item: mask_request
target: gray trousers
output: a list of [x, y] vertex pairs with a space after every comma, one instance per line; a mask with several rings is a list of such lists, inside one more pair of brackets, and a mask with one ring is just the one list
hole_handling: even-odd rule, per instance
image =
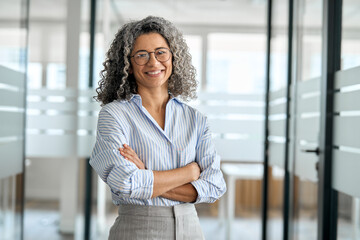
[[193, 204], [181, 204], [172, 207], [160, 206], [123, 205], [119, 205], [119, 215], [110, 230], [109, 240], [143, 240], [147, 239], [166, 240], [203, 240], [204, 238], [200, 225], [196, 210]]

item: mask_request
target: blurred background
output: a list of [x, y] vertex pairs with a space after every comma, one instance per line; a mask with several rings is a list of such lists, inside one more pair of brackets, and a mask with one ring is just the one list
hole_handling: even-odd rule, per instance
[[[161, 16], [173, 22], [183, 33], [190, 50], [199, 82], [198, 99], [188, 103], [208, 116], [217, 149], [222, 159], [222, 168], [228, 187], [227, 194], [214, 204], [197, 204], [197, 209], [206, 239], [212, 240], [231, 239], [285, 239], [360, 239], [360, 190], [356, 185], [360, 178], [357, 173], [360, 168], [360, 109], [358, 103], [360, 97], [360, 2], [356, 0], [333, 1], [337, 10], [331, 18], [327, 18], [333, 3], [317, 0], [105, 0], [0, 0], [0, 239], [65, 239], [107, 239], [109, 230], [117, 215], [117, 208], [112, 203], [109, 189], [89, 167], [88, 160], [95, 140], [97, 116], [100, 106], [93, 98], [106, 52], [118, 29], [129, 20], [138, 20], [150, 15]], [[332, 225], [328, 238], [321, 231]], [[330, 111], [323, 106], [332, 102]], [[329, 218], [324, 208], [332, 212]]]

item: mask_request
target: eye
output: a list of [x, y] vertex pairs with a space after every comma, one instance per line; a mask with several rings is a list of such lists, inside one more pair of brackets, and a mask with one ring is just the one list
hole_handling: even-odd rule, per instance
[[135, 57], [138, 58], [147, 58], [148, 57], [148, 53], [146, 52], [140, 52], [136, 54]]
[[167, 54], [167, 50], [165, 49], [159, 49], [161, 50], [157, 50], [156, 54], [159, 55]]

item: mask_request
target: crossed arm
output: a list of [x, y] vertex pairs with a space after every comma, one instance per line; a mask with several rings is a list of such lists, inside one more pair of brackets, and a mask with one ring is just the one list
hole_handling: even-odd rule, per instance
[[[163, 171], [153, 171], [154, 179], [153, 189], [153, 193], [152, 198], [160, 196], [168, 199], [180, 201], [185, 202], [194, 202], [196, 199], [198, 194], [196, 190], [190, 182], [197, 180], [200, 176], [200, 168], [197, 163], [193, 162], [183, 167], [171, 170]], [[145, 165], [139, 158], [133, 149], [129, 145], [124, 144], [123, 148], [119, 148], [120, 154], [127, 160], [134, 163], [139, 169], [145, 169]]]
[[[91, 155], [90, 163], [103, 181], [109, 185], [115, 195], [120, 197], [143, 200], [160, 196], [168, 199], [186, 202], [196, 202], [194, 203], [206, 202], [210, 203], [214, 202], [222, 196], [226, 190], [226, 185], [220, 167], [220, 159], [216, 152], [215, 147], [211, 140], [211, 135], [206, 118], [202, 118], [199, 124], [201, 134], [197, 143], [195, 159], [199, 160], [180, 168], [164, 171], [154, 171], [145, 169], [144, 165], [135, 152], [131, 152], [130, 148], [123, 148], [123, 144], [128, 141], [123, 132], [128, 130], [126, 127], [122, 128], [117, 120], [105, 109], [100, 111], [98, 127], [97, 138], [93, 151]], [[120, 152], [118, 147], [122, 147], [122, 151]], [[125, 157], [128, 151], [129, 156]]]

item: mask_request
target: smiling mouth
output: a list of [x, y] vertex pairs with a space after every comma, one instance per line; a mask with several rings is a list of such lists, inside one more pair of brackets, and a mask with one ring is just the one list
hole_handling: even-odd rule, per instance
[[149, 75], [157, 75], [161, 73], [163, 71], [161, 70], [156, 70], [158, 71], [145, 72]]

